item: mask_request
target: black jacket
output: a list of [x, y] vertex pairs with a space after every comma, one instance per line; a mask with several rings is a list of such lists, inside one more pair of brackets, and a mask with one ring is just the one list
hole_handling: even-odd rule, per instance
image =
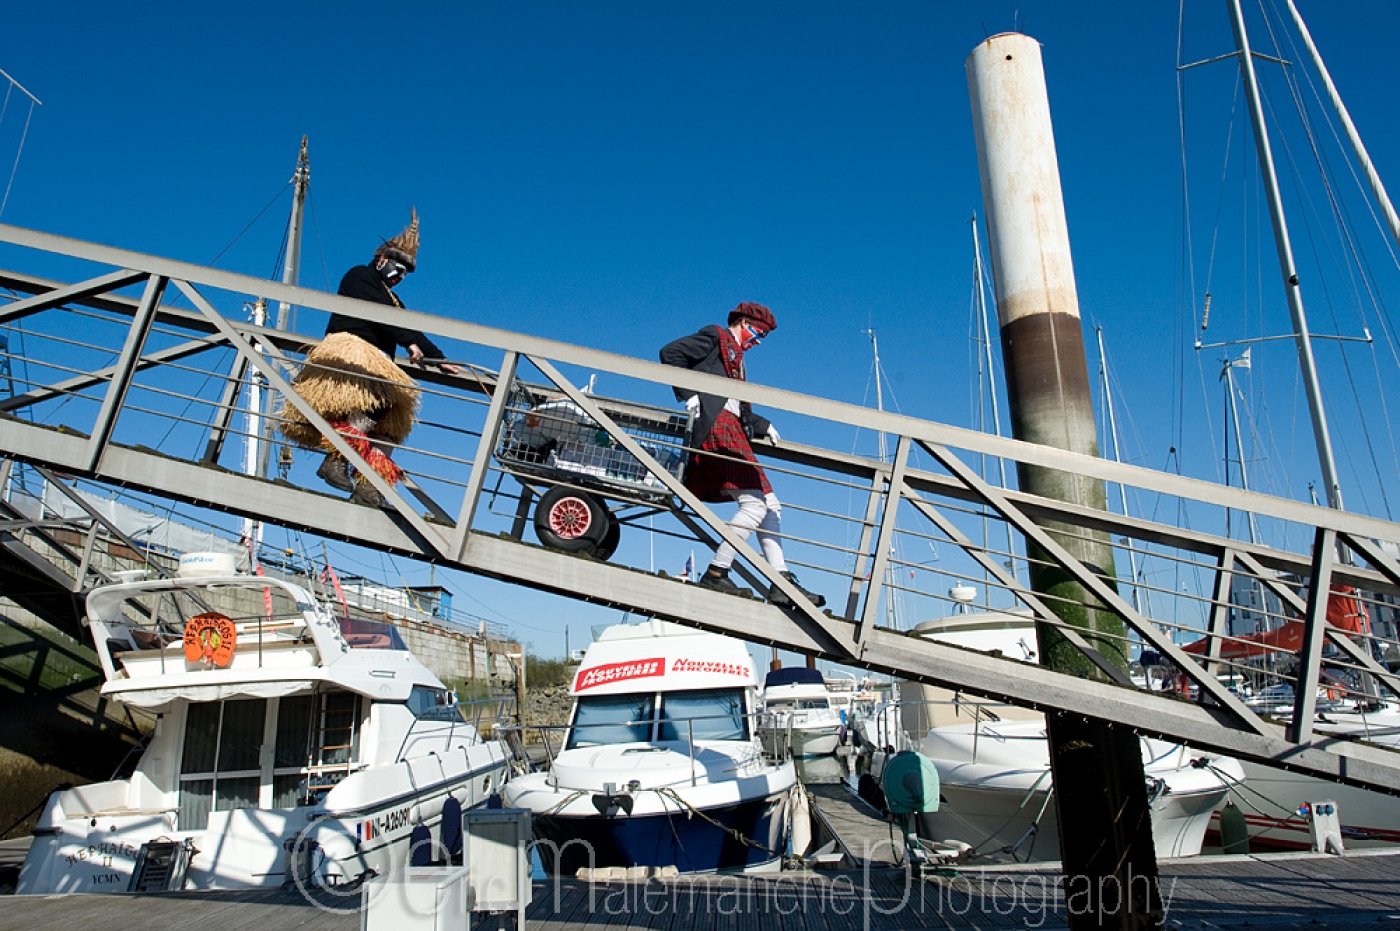
[[[720, 355], [720, 341], [716, 326], [707, 326], [695, 334], [672, 341], [660, 350], [660, 359], [662, 363], [726, 378], [727, 373]], [[697, 443], [707, 436], [729, 398], [700, 392], [700, 410], [693, 435]], [[746, 434], [750, 439], [767, 434], [770, 421], [754, 413], [747, 402], [740, 402], [740, 420]], [[673, 388], [676, 398], [683, 402], [696, 393], [688, 389]]]
[[[443, 352], [429, 338], [419, 331], [333, 313], [326, 327], [326, 334], [345, 332], [360, 337], [385, 353], [390, 359], [394, 358], [397, 346], [407, 347], [416, 343], [427, 360], [443, 359]], [[338, 295], [346, 296], [396, 307], [386, 284], [375, 270], [368, 266], [356, 266], [347, 271], [339, 284]]]

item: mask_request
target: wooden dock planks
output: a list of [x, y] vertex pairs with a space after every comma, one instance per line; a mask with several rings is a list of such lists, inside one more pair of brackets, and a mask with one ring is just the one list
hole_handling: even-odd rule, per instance
[[[1064, 928], [1068, 901], [1055, 864], [964, 869], [959, 875], [922, 879], [901, 869], [876, 867], [827, 873], [789, 873], [758, 876], [695, 876], [675, 880], [591, 885], [572, 880], [537, 882], [527, 924], [538, 931], [569, 931], [573, 929], [675, 931], [868, 931], [872, 929], [929, 929]], [[1340, 857], [1297, 854], [1199, 858], [1163, 862], [1161, 870], [1169, 926], [1209, 924], [1224, 929], [1297, 926], [1319, 931], [1400, 914], [1400, 852], [1367, 852]], [[155, 927], [170, 931], [358, 931], [361, 918], [356, 912], [324, 910], [291, 891], [269, 891], [123, 895], [89, 895], [0, 898], [0, 931], [70, 931], [114, 927]], [[510, 926], [494, 917], [473, 916], [473, 928], [487, 929]]]

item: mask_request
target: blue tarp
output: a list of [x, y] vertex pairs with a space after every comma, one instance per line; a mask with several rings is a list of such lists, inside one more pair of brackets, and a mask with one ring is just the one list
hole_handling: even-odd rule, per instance
[[807, 684], [824, 685], [824, 679], [819, 670], [799, 666], [797, 667], [787, 667], [771, 671], [767, 673], [764, 684], [765, 688], [775, 686], [801, 684]]

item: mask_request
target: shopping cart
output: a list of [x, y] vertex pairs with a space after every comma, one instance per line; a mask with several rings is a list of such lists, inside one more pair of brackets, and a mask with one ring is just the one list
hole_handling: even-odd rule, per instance
[[[625, 513], [630, 508], [640, 508], [643, 515], [675, 507], [674, 497], [666, 485], [573, 401], [536, 385], [515, 381], [510, 388], [496, 457], [502, 471], [515, 477], [529, 493], [522, 501], [535, 497], [533, 522], [538, 539], [546, 546], [563, 551], [588, 553], [605, 560], [613, 554], [620, 539], [621, 525], [641, 515]], [[683, 476], [691, 422], [686, 413], [619, 400], [594, 398], [600, 409], [678, 480]]]

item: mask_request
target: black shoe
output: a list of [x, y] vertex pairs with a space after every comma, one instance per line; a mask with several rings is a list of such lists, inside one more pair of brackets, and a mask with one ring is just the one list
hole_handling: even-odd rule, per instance
[[343, 492], [349, 492], [354, 490], [354, 483], [349, 476], [347, 459], [336, 453], [327, 453], [316, 474], [331, 486]]
[[728, 570], [717, 570], [710, 566], [702, 575], [696, 584], [702, 587], [727, 594], [736, 595], [750, 595], [749, 590], [743, 588], [734, 583], [729, 577]]
[[[802, 587], [791, 572], [785, 571], [778, 573], [790, 583], [807, 599], [817, 608], [822, 608], [826, 603], [824, 596], [810, 592]], [[776, 606], [783, 608], [791, 606], [791, 599], [775, 585], [769, 587], [768, 600]]]
[[386, 506], [386, 500], [379, 491], [367, 482], [360, 482], [355, 485], [350, 502], [376, 508], [382, 508]]

